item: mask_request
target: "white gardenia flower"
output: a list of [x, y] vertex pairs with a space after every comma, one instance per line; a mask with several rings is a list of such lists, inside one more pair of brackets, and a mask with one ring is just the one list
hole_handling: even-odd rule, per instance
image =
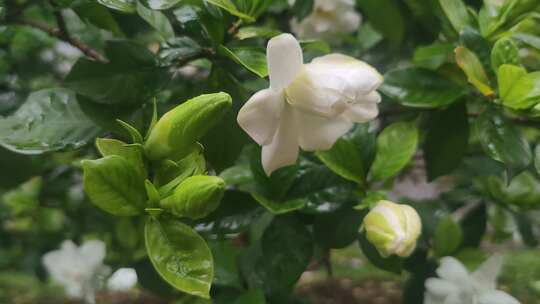
[[111, 275], [107, 282], [107, 289], [115, 291], [127, 291], [133, 288], [137, 283], [138, 277], [134, 268], [120, 268]]
[[77, 299], [83, 299], [88, 303], [95, 303], [95, 279], [106, 267], [103, 263], [105, 256], [105, 245], [102, 241], [96, 240], [85, 241], [79, 248], [71, 240], [67, 240], [62, 243], [60, 249], [49, 252], [44, 255], [42, 259], [43, 263], [51, 278], [55, 282], [64, 287], [66, 293], [69, 297]]
[[521, 304], [518, 300], [503, 291], [496, 290], [496, 279], [502, 267], [503, 259], [501, 255], [496, 254], [481, 265], [474, 273], [470, 274], [461, 262], [452, 257], [445, 257], [441, 259], [439, 267], [436, 272], [439, 278], [430, 278], [425, 282], [426, 291], [424, 301], [425, 304]]
[[[312, 13], [299, 22], [298, 20], [294, 19], [291, 22], [292, 31], [301, 39], [321, 39], [333, 41], [341, 34], [351, 33], [355, 31], [359, 28], [361, 21], [361, 15], [355, 11], [355, 5], [354, 0], [315, 0]], [[295, 1], [289, 0], [289, 4], [293, 5]]]
[[282, 34], [268, 41], [267, 55], [270, 83], [270, 88], [259, 91], [248, 100], [238, 114], [238, 123], [262, 148], [262, 162], [265, 172], [269, 175], [278, 168], [294, 164], [299, 154], [299, 147], [306, 151], [328, 150], [333, 146], [337, 139], [345, 134], [354, 124], [371, 121], [378, 115], [378, 107], [381, 97], [376, 91], [384, 78], [371, 66], [354, 58], [339, 54], [332, 54], [317, 58], [308, 64], [303, 64], [303, 54], [299, 43], [291, 34]]

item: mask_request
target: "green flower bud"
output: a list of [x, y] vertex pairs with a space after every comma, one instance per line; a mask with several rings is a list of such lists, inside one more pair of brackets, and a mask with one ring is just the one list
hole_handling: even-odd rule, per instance
[[407, 205], [396, 204], [392, 202], [383, 200], [378, 202], [376, 206], [368, 213], [364, 219], [364, 226], [367, 238], [376, 248], [382, 257], [387, 257], [393, 254], [403, 257], [408, 257], [414, 251], [418, 237], [420, 236], [422, 224], [419, 216], [415, 209]]
[[178, 217], [187, 217], [193, 219], [199, 219], [205, 217], [217, 208], [224, 194], [225, 188], [225, 183], [223, 179], [213, 176], [197, 175], [188, 178], [178, 185], [172, 195], [160, 201], [161, 207]]
[[170, 157], [180, 159], [190, 153], [192, 146], [220, 121], [230, 108], [232, 104], [232, 100], [229, 94], [223, 93], [214, 93], [200, 96], [187, 101], [168, 112], [160, 119], [151, 131], [145, 144], [146, 156], [151, 160], [158, 160]]

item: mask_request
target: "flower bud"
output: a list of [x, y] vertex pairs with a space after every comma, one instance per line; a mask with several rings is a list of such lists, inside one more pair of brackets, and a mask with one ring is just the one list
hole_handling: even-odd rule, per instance
[[199, 175], [187, 178], [181, 183], [177, 187], [172, 195], [161, 200], [160, 204], [162, 208], [169, 211], [174, 215], [178, 217], [187, 217], [193, 219], [198, 219], [203, 218], [215, 210], [218, 206], [224, 194], [225, 188], [225, 183], [220, 177]]
[[421, 232], [422, 225], [419, 215], [412, 207], [383, 200], [377, 203], [377, 205], [368, 213], [364, 219], [364, 226], [366, 230], [367, 239], [372, 243], [383, 257], [387, 257], [393, 254], [403, 257], [409, 257], [415, 248], [417, 240]]
[[191, 147], [222, 119], [232, 104], [231, 96], [223, 92], [212, 94], [202, 95], [187, 101], [168, 112], [160, 119], [151, 131], [145, 145], [146, 156], [151, 160], [158, 160], [170, 157], [180, 159], [185, 156], [191, 151]]

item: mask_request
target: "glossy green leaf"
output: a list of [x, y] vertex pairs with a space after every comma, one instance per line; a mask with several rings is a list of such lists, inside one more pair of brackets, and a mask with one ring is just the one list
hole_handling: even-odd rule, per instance
[[494, 71], [497, 71], [501, 65], [506, 64], [519, 65], [520, 58], [519, 57], [519, 49], [514, 41], [510, 38], [502, 38], [497, 41], [493, 47], [491, 55], [491, 65]]
[[119, 156], [113, 155], [95, 160], [86, 160], [82, 162], [84, 173], [84, 188], [87, 195], [94, 204], [101, 209], [114, 215], [123, 216], [131, 216], [140, 214], [147, 199], [145, 189], [143, 176], [141, 177], [135, 166], [127, 160]]
[[154, 182], [161, 188], [159, 188], [161, 195], [166, 196], [179, 184], [184, 180], [190, 176], [204, 174], [206, 171], [206, 162], [203, 153], [203, 147], [200, 145], [196, 145], [190, 154], [178, 161], [168, 160], [162, 161], [156, 168], [156, 173], [154, 177]]
[[[145, 7], [141, 2], [137, 2], [137, 12], [141, 18], [142, 18], [151, 26], [166, 40], [168, 40], [174, 37], [174, 30], [171, 24], [167, 18], [166, 15], [158, 11]], [[148, 3], [154, 3], [160, 1], [153, 0]]]
[[73, 9], [81, 19], [100, 28], [104, 29], [111, 32], [116, 36], [122, 36], [124, 35], [113, 15], [111, 13], [106, 7], [95, 2], [86, 2], [76, 6]]
[[427, 128], [427, 134], [424, 143], [423, 148], [427, 174], [430, 181], [447, 174], [451, 172], [459, 166], [467, 152], [469, 139], [469, 126], [467, 110], [465, 103], [458, 103], [443, 111], [434, 113], [430, 117]]
[[93, 140], [101, 131], [93, 121], [85, 115], [74, 93], [68, 90], [59, 88], [42, 90], [30, 94], [24, 104], [13, 114], [4, 118], [0, 118], [0, 145], [9, 150], [25, 154], [38, 154], [66, 149], [77, 149]]
[[101, 63], [84, 58], [79, 59], [66, 77], [64, 84], [79, 94], [83, 95], [96, 102], [106, 104], [138, 105], [149, 101], [167, 82], [170, 77], [167, 69], [157, 66], [157, 59], [148, 49], [135, 43], [126, 41], [108, 41], [105, 53], [110, 63]]
[[317, 157], [334, 172], [346, 179], [359, 183], [363, 183], [365, 177], [362, 156], [353, 143], [344, 139], [339, 139], [330, 150], [316, 152]]
[[418, 47], [415, 51], [413, 57], [413, 61], [416, 66], [429, 69], [436, 70], [442, 65], [450, 59], [453, 54], [454, 48], [453, 44], [447, 43], [441, 43], [437, 42], [428, 46]]
[[532, 152], [529, 144], [523, 133], [514, 125], [498, 113], [494, 111], [485, 111], [476, 122], [475, 128], [479, 139], [486, 153], [495, 160], [504, 163], [512, 175], [516, 174], [528, 167], [532, 160]]
[[483, 66], [476, 54], [471, 51], [465, 47], [461, 46], [455, 49], [456, 55], [456, 61], [459, 66], [464, 72], [467, 77], [468, 81], [473, 85], [485, 96], [491, 97], [495, 94], [492, 88], [491, 88], [489, 79]]
[[96, 141], [96, 147], [103, 157], [114, 155], [120, 156], [131, 163], [138, 171], [141, 177], [146, 177], [146, 170], [143, 155], [142, 147], [134, 145], [129, 145], [119, 140], [114, 139], [102, 138], [97, 138]]
[[250, 71], [262, 78], [268, 76], [268, 71], [265, 53], [261, 50], [256, 48], [246, 47], [228, 48], [224, 46], [219, 46], [219, 52], [220, 54], [229, 58], [241, 65]]
[[471, 247], [475, 248], [479, 246], [483, 239], [485, 235], [487, 227], [487, 221], [488, 217], [487, 212], [487, 208], [485, 204], [481, 204], [481, 205], [473, 207], [464, 217], [460, 222], [463, 233], [462, 248]]
[[497, 74], [499, 86], [499, 92], [503, 105], [504, 105], [513, 109], [526, 109], [532, 107], [540, 102], [540, 72], [527, 73], [525, 69], [514, 65], [504, 64], [499, 67]]
[[514, 217], [518, 227], [517, 227], [522, 239], [526, 245], [532, 248], [536, 248], [540, 243], [537, 237], [534, 232], [534, 222], [531, 215], [530, 217], [528, 214], [520, 213], [522, 214], [515, 214]]
[[377, 138], [377, 152], [375, 160], [371, 168], [371, 179], [376, 180], [383, 180], [394, 176], [400, 172], [409, 162], [412, 158], [416, 150], [418, 142], [419, 132], [415, 123], [411, 122], [397, 122], [385, 128]]
[[241, 288], [241, 280], [237, 261], [238, 257], [238, 250], [231, 242], [225, 241], [214, 241], [209, 243], [210, 248], [214, 259], [214, 277], [213, 284], [237, 288]]
[[279, 31], [273, 29], [268, 27], [258, 26], [246, 26], [241, 28], [240, 28], [236, 34], [235, 33], [235, 37], [241, 40], [256, 38], [270, 38], [279, 34]]
[[399, 274], [402, 270], [403, 265], [403, 260], [395, 255], [385, 258], [382, 257], [374, 246], [368, 241], [364, 232], [361, 232], [358, 237], [360, 247], [363, 253], [370, 263], [379, 268], [383, 270]]
[[283, 201], [276, 201], [269, 199], [258, 193], [252, 193], [253, 198], [264, 207], [273, 214], [277, 214], [276, 215], [288, 213], [297, 210], [301, 209], [306, 205], [306, 201], [302, 199], [298, 199]]
[[462, 0], [439, 0], [440, 5], [455, 30], [459, 33], [463, 28], [471, 23], [469, 13], [465, 4]]
[[249, 22], [251, 22], [255, 21], [255, 18], [244, 13], [238, 10], [238, 9], [235, 4], [235, 3], [230, 0], [206, 0], [210, 3], [219, 7], [223, 9], [232, 15], [236, 16]]
[[99, 3], [107, 7], [126, 13], [135, 13], [136, 9], [136, 0], [97, 0], [98, 2]]
[[414, 68], [404, 68], [390, 71], [384, 75], [385, 81], [381, 87], [382, 92], [404, 106], [419, 108], [434, 108], [446, 106], [456, 101], [466, 93], [467, 89], [454, 83], [434, 72], [426, 69]]
[[355, 210], [351, 210], [348, 208], [343, 208], [335, 212], [325, 214], [317, 215], [314, 222], [313, 229], [315, 239], [326, 248], [343, 248], [354, 242], [357, 238], [363, 218], [366, 213]]
[[436, 229], [434, 241], [434, 247], [436, 254], [440, 257], [452, 255], [459, 247], [462, 241], [463, 237], [463, 233], [460, 226], [450, 217], [446, 217], [439, 221]]
[[210, 250], [204, 239], [188, 226], [176, 220], [162, 218], [159, 221], [151, 218], [149, 218], [146, 224], [145, 231], [145, 239], [147, 252], [150, 259], [156, 270], [165, 281], [175, 288], [183, 292], [193, 295], [205, 298], [210, 298], [209, 293], [214, 274], [214, 269], [213, 258]]
[[488, 195], [497, 201], [509, 205], [525, 209], [532, 209], [540, 206], [540, 181], [531, 173], [526, 171], [512, 178], [509, 183], [497, 176], [490, 176], [482, 180], [481, 184], [482, 184]]

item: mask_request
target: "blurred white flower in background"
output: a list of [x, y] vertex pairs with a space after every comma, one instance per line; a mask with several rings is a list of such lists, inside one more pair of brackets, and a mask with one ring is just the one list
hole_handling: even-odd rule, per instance
[[[322, 39], [331, 41], [335, 41], [339, 38], [339, 34], [345, 34], [354, 32], [359, 28], [361, 21], [361, 15], [355, 11], [355, 4], [354, 0], [315, 0], [312, 13], [300, 21], [294, 18], [291, 22], [292, 31], [301, 39]], [[289, 0], [289, 5], [293, 6], [296, 0]]]
[[137, 283], [138, 277], [134, 268], [120, 268], [111, 275], [107, 282], [107, 289], [114, 291], [128, 291], [134, 287]]
[[60, 249], [49, 252], [44, 255], [42, 261], [52, 280], [63, 287], [67, 295], [72, 298], [85, 300], [86, 303], [95, 303], [96, 278], [101, 274], [107, 272], [107, 268], [103, 263], [106, 250], [103, 241], [93, 240], [86, 241], [79, 247], [70, 240], [67, 240], [62, 243]]
[[439, 267], [436, 272], [439, 278], [429, 278], [425, 284], [426, 290], [424, 304], [519, 304], [520, 302], [508, 294], [502, 291], [496, 290], [497, 277], [502, 268], [503, 256], [496, 254], [481, 265], [474, 273], [470, 274], [462, 263], [453, 257], [445, 257], [441, 259]]
[[270, 175], [275, 170], [295, 163], [299, 153], [299, 146], [306, 151], [328, 150], [333, 146], [337, 139], [349, 131], [355, 122], [361, 123], [373, 120], [378, 114], [378, 107], [381, 97], [376, 91], [384, 78], [371, 66], [354, 58], [339, 54], [332, 54], [317, 58], [308, 64], [303, 65], [303, 54], [299, 42], [291, 34], [283, 34], [270, 39], [267, 49], [267, 57], [270, 81], [270, 88], [259, 91], [247, 101], [238, 114], [238, 123], [262, 148], [262, 164], [266, 174]]

